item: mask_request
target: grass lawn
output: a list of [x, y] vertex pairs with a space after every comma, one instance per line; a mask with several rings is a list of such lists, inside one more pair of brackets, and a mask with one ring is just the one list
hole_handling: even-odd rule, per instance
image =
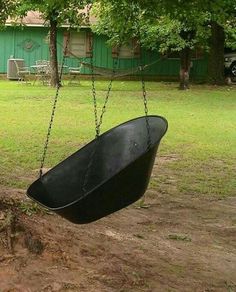
[[[169, 129], [159, 148], [159, 155], [169, 163], [161, 164], [159, 176], [152, 178], [151, 185], [161, 192], [167, 192], [173, 195], [178, 192], [188, 195], [208, 195], [222, 197], [236, 195], [236, 183], [235, 179], [236, 159], [236, 87], [225, 87], [193, 86], [187, 91], [178, 91], [176, 83], [167, 83], [147, 82], [149, 114], [163, 115], [169, 121]], [[47, 87], [21, 84], [14, 82], [0, 81], [0, 115], [1, 119], [0, 134], [0, 184], [15, 187], [26, 188], [32, 178], [37, 176], [47, 131], [55, 90]], [[91, 95], [91, 82], [82, 80], [80, 87], [74, 87], [64, 86], [61, 90], [51, 136], [46, 163], [46, 167], [51, 167], [92, 139], [95, 135], [92, 96]], [[144, 114], [140, 82], [122, 81], [114, 84], [102, 127], [102, 132], [120, 123], [137, 116]], [[97, 86], [98, 105], [100, 109], [106, 93], [108, 82], [98, 81]]]

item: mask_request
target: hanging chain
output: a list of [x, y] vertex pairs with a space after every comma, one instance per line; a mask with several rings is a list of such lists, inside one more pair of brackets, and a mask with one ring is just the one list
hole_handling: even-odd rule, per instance
[[[102, 123], [104, 114], [106, 110], [106, 108], [109, 98], [113, 83], [116, 67], [117, 69], [118, 59], [117, 57], [113, 62], [113, 72], [109, 83], [108, 88], [104, 102], [99, 119], [98, 118], [97, 102], [95, 84], [94, 66], [93, 51], [93, 45], [92, 40], [90, 37], [89, 43], [89, 47], [91, 54], [90, 63], [91, 69], [92, 89], [93, 100], [94, 108], [95, 128], [96, 136], [95, 135], [96, 141], [95, 139], [94, 149], [91, 151], [89, 161], [87, 168], [85, 172], [83, 184], [82, 188], [85, 194], [86, 192], [86, 187], [89, 179], [90, 171], [91, 171], [94, 160], [97, 147], [96, 146], [99, 140], [97, 138], [99, 137], [100, 133], [100, 127]], [[87, 9], [88, 20], [89, 18], [90, 9]]]
[[[99, 124], [98, 120], [97, 103], [96, 93], [95, 84], [94, 66], [93, 53], [93, 47], [92, 38], [90, 34], [89, 39], [89, 49], [91, 54], [90, 59], [91, 72], [92, 86], [93, 106], [94, 104], [94, 115], [95, 127], [96, 139], [99, 135]], [[89, 12], [88, 13], [89, 15]]]
[[[99, 125], [98, 118], [97, 101], [96, 94], [95, 81], [94, 68], [93, 43], [92, 36], [90, 32], [89, 39], [89, 43], [90, 59], [91, 73], [92, 89], [93, 103], [94, 109], [94, 113], [95, 131], [95, 137], [97, 138], [99, 135]], [[90, 10], [92, 6], [91, 5], [87, 5], [87, 14], [86, 16], [89, 27], [90, 25]]]
[[[112, 88], [113, 79], [115, 72], [115, 68], [117, 67], [118, 59], [119, 58], [116, 58], [113, 64], [113, 72], [112, 77], [109, 83], [108, 89], [102, 109], [100, 117], [98, 122], [97, 109], [96, 95], [95, 86], [95, 80], [93, 72], [93, 69], [92, 72], [92, 81], [93, 85], [92, 87], [94, 106], [95, 119], [96, 131], [96, 138], [100, 137], [99, 136], [100, 132], [100, 127], [102, 123], [103, 116], [106, 110], [106, 106], [109, 99], [110, 92]], [[83, 185], [82, 188], [85, 194], [86, 190], [86, 185], [87, 185], [91, 169], [93, 164], [96, 151], [96, 144], [97, 144], [99, 140], [97, 139], [96, 139], [94, 148], [90, 155], [89, 162], [87, 168], [85, 172]]]
[[[96, 93], [95, 83], [94, 64], [93, 47], [93, 43], [92, 38], [90, 35], [89, 42], [89, 48], [91, 56], [90, 59], [91, 72], [92, 86], [92, 91], [94, 110], [95, 132], [96, 134], [95, 136], [97, 139], [100, 134], [100, 128], [102, 124], [103, 120], [103, 118], [109, 98], [112, 87], [113, 82], [118, 63], [118, 57], [113, 60], [113, 69], [111, 78], [108, 87], [107, 91], [101, 111], [100, 117], [98, 118], [97, 100]], [[90, 16], [90, 11], [91, 7], [87, 7], [87, 16], [89, 22]]]
[[118, 57], [113, 60], [113, 69], [111, 78], [109, 83], [107, 92], [104, 103], [102, 108], [101, 113], [99, 120], [98, 129], [98, 134], [100, 134], [100, 127], [102, 123], [103, 119], [103, 116], [106, 110], [106, 108], [109, 98], [112, 87], [113, 82], [115, 74], [116, 68], [117, 70], [118, 62]]
[[147, 95], [145, 83], [144, 76], [144, 70], [146, 66], [144, 65], [143, 64], [142, 56], [141, 40], [141, 36], [140, 27], [138, 24], [138, 37], [140, 44], [140, 64], [139, 69], [140, 71], [142, 88], [143, 100], [145, 116], [147, 132], [148, 139], [147, 142], [147, 149], [148, 151], [151, 147], [151, 137], [149, 120], [148, 115], [148, 108]]
[[104, 114], [106, 110], [107, 102], [108, 104], [110, 94], [112, 87], [113, 82], [114, 80], [115, 72], [117, 68], [118, 60], [118, 58], [116, 58], [113, 62], [113, 69], [112, 74], [108, 87], [106, 95], [103, 106], [102, 105], [101, 113], [99, 119], [98, 118], [97, 102], [96, 93], [95, 83], [94, 66], [92, 47], [92, 42], [90, 37], [91, 58], [90, 61], [91, 68], [92, 88], [93, 101], [94, 107], [94, 111], [95, 125], [96, 139], [100, 134], [100, 127], [102, 124]]
[[[151, 146], [151, 139], [150, 126], [148, 116], [148, 106], [147, 95], [145, 82], [144, 77], [144, 73], [143, 75], [144, 69], [144, 67], [141, 63], [140, 68], [141, 80], [142, 88], [143, 100], [144, 108], [146, 123], [148, 138], [147, 145], [147, 149], [149, 150]], [[141, 60], [142, 63], [142, 56], [140, 56]]]
[[142, 68], [140, 68], [141, 74], [141, 80], [142, 88], [143, 98], [144, 108], [145, 116], [147, 116], [148, 115], [147, 96], [146, 88], [144, 79], [143, 72], [144, 71], [143, 66], [139, 66]]
[[43, 168], [44, 166], [47, 153], [48, 146], [51, 133], [53, 123], [56, 109], [59, 93], [59, 92], [61, 85], [62, 76], [63, 72], [63, 68], [65, 61], [65, 57], [69, 42], [69, 37], [68, 35], [65, 47], [63, 51], [63, 57], [59, 75], [59, 81], [56, 87], [56, 91], [52, 109], [51, 116], [48, 129], [45, 143], [41, 160], [41, 163], [39, 173], [39, 177], [41, 178], [43, 174]]

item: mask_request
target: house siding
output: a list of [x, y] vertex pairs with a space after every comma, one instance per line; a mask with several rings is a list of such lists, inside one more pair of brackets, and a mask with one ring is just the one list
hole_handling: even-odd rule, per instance
[[[41, 59], [49, 59], [49, 52], [47, 43], [45, 41], [47, 34], [47, 29], [39, 27], [31, 28], [27, 27], [23, 28], [17, 27], [7, 27], [5, 30], [0, 32], [0, 41], [1, 45], [0, 48], [0, 73], [7, 73], [7, 60], [10, 58], [17, 58], [24, 59], [26, 66], [29, 66], [35, 64], [35, 61]], [[32, 40], [34, 48], [28, 51], [23, 48], [23, 43], [28, 40]]]
[[[6, 29], [0, 32], [0, 73], [7, 74], [7, 60], [10, 58], [21, 58], [25, 60], [25, 65], [28, 66], [34, 65], [36, 60], [49, 59], [49, 49], [47, 41], [48, 28], [44, 27], [6, 27]], [[179, 59], [173, 59], [161, 58], [158, 52], [144, 50], [141, 49], [142, 62], [140, 62], [140, 58], [120, 59], [119, 62], [119, 68], [125, 69], [134, 68], [141, 64], [151, 64], [157, 60], [159, 61], [145, 69], [145, 74], [147, 77], [164, 79], [173, 78], [178, 78], [179, 67], [180, 63]], [[107, 38], [104, 36], [95, 34], [93, 37], [93, 43], [94, 65], [100, 67], [113, 68], [112, 48], [108, 47], [106, 43]], [[206, 56], [202, 59], [197, 59], [192, 61], [193, 63], [190, 74], [192, 79], [196, 80], [205, 78], [207, 73], [207, 61]], [[58, 31], [58, 59], [60, 64], [62, 60], [63, 46], [63, 37], [66, 29], [60, 28]], [[85, 62], [89, 62], [90, 58], [82, 58], [79, 60], [74, 57], [66, 57], [65, 64], [72, 67], [78, 66], [80, 60]], [[89, 69], [83, 67], [82, 74], [89, 74]], [[27, 47], [27, 39], [34, 45], [30, 48]]]

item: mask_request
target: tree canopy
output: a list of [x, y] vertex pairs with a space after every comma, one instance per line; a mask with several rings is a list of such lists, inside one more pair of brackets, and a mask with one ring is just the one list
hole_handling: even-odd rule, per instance
[[8, 17], [14, 15], [19, 6], [20, 2], [20, 0], [0, 0], [0, 28], [3, 28]]
[[[66, 23], [73, 27], [78, 27], [87, 20], [84, 11], [85, 6], [89, 4], [93, 4], [95, 13], [99, 20], [95, 30], [98, 33], [108, 35], [110, 44], [121, 44], [126, 42], [131, 38], [138, 38], [143, 47], [154, 50], [158, 50], [162, 53], [173, 51], [179, 52], [181, 57], [187, 59], [182, 63], [184, 72], [189, 71], [189, 58], [191, 50], [201, 47], [210, 52], [209, 57], [209, 63], [211, 67], [209, 74], [217, 74], [211, 78], [215, 82], [219, 79], [223, 80], [223, 68], [224, 64], [223, 57], [225, 45], [236, 49], [236, 5], [235, 0], [157, 0], [71, 0], [67, 1], [63, 0], [44, 0], [40, 1], [34, 0], [0, 0], [0, 26], [3, 26], [8, 16], [16, 14], [22, 16], [26, 14], [29, 10], [35, 10], [39, 11], [50, 28], [54, 27], [54, 33], [56, 28]], [[55, 39], [50, 41], [55, 43]]]
[[42, 17], [45, 21], [45, 23], [49, 28], [49, 41], [50, 57], [51, 79], [51, 86], [60, 86], [59, 74], [58, 69], [57, 46], [57, 28], [64, 24], [68, 24], [69, 27], [80, 27], [83, 22], [86, 21], [86, 14], [84, 11], [84, 9], [89, 2], [90, 1], [84, 0], [71, 0], [67, 1], [57, 0], [44, 0], [40, 1], [34, 0], [20, 0], [21, 4], [20, 9], [16, 12], [20, 16], [25, 16], [29, 10], [40, 11]]
[[72, 26], [79, 26], [84, 20], [84, 14], [82, 10], [84, 9], [88, 2], [89, 1], [83, 0], [68, 0], [70, 1], [44, 0], [40, 1], [34, 0], [21, 0], [21, 6], [19, 10], [18, 9], [18, 14], [24, 16], [29, 10], [39, 11], [45, 21], [49, 21], [53, 19], [56, 21], [58, 26], [67, 23]]
[[[214, 1], [208, 0], [162, 0], [156, 1], [138, 0], [134, 1], [120, 0], [98, 0], [95, 6], [95, 12], [99, 20], [97, 27], [95, 28], [96, 32], [106, 34], [109, 38], [111, 43], [123, 42], [128, 38], [136, 36], [140, 37], [140, 41], [143, 46], [152, 50], [156, 49], [163, 53], [170, 51], [175, 51], [180, 52], [180, 57], [185, 58], [181, 64], [184, 74], [189, 70], [190, 66], [189, 55], [191, 50], [199, 47], [209, 51], [212, 62], [208, 62], [212, 67], [208, 74], [217, 74], [211, 77], [212, 81], [221, 83], [224, 78], [224, 47], [226, 42], [231, 47], [235, 46], [236, 38], [235, 18], [236, 12], [236, 5], [235, 0], [218, 0]], [[217, 56], [217, 50], [219, 51]]]
[[[184, 0], [168, 0], [150, 1], [142, 0], [132, 1], [123, 0], [119, 1], [113, 0], [101, 0], [95, 2], [95, 12], [98, 17], [99, 21], [95, 31], [108, 35], [111, 42], [117, 42], [121, 34], [123, 39], [133, 37], [141, 33], [141, 41], [146, 47], [163, 51], [171, 49], [179, 51], [186, 46], [190, 47], [199, 46], [207, 47], [207, 41], [210, 36], [210, 30], [211, 22], [214, 21], [221, 25], [231, 37], [231, 43], [233, 43], [232, 38], [236, 39], [236, 4], [234, 0], [212, 1], [194, 0], [190, 1]], [[185, 38], [186, 32], [191, 32], [191, 38]]]

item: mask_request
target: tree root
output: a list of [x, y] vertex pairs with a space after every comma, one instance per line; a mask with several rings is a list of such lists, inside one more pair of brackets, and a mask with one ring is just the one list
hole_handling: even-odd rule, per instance
[[8, 198], [4, 198], [0, 200], [0, 243], [2, 242], [5, 248], [6, 247], [10, 254], [14, 254], [14, 246], [17, 241], [30, 251], [31, 253], [39, 255], [44, 251], [44, 245], [40, 238], [34, 230], [31, 230], [31, 227], [24, 221], [24, 217], [21, 217], [22, 211], [21, 209], [22, 205], [20, 200], [18, 201], [12, 200]]
[[15, 226], [16, 218], [12, 211], [10, 210], [8, 210], [3, 218], [3, 219], [0, 220], [0, 233], [3, 232], [5, 232], [6, 236], [7, 248], [9, 252], [13, 254], [14, 252], [13, 246], [14, 242], [15, 234]]

